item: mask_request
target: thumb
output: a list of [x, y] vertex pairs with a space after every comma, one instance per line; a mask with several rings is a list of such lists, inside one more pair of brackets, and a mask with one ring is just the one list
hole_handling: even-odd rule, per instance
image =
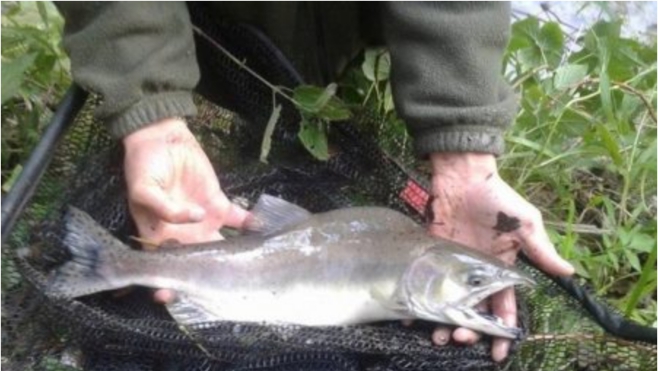
[[154, 213], [156, 217], [161, 219], [166, 222], [175, 224], [192, 223], [201, 221], [205, 216], [205, 210], [197, 205], [189, 203], [182, 203], [176, 202], [169, 197], [161, 188], [152, 186], [139, 188], [133, 191], [131, 195], [131, 201]]
[[531, 228], [532, 232], [522, 233], [522, 239], [521, 243], [524, 251], [530, 260], [537, 264], [538, 267], [550, 274], [558, 276], [565, 276], [572, 275], [575, 271], [574, 267], [567, 261], [560, 256], [551, 242], [542, 224], [537, 228]]
[[235, 204], [230, 202], [227, 197], [222, 194], [219, 196], [214, 198], [212, 203], [214, 209], [220, 212], [223, 217], [223, 225], [226, 226], [238, 229], [242, 228], [247, 218], [249, 217], [250, 213], [246, 210]]
[[231, 227], [239, 229], [243, 227], [246, 220], [251, 213], [232, 203], [231, 202], [229, 211], [225, 221], [225, 225]]

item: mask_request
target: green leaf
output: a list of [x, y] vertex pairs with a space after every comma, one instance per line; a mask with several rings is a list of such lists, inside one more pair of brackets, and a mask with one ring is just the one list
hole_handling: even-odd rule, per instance
[[305, 85], [297, 87], [293, 93], [293, 99], [298, 104], [298, 108], [304, 113], [308, 115], [329, 121], [336, 121], [345, 120], [351, 117], [351, 112], [343, 102], [335, 96], [337, 85], [333, 82], [324, 89], [316, 86]]
[[590, 277], [589, 271], [585, 268], [581, 262], [582, 261], [574, 260], [570, 260], [570, 263], [574, 266], [576, 274], [582, 277], [589, 279]]
[[323, 96], [327, 94], [327, 90], [316, 86], [306, 85], [302, 85], [293, 90], [293, 100], [297, 103], [299, 108], [306, 112], [311, 113], [315, 113], [319, 112], [322, 107], [320, 105], [323, 99]]
[[18, 178], [22, 171], [23, 167], [19, 164], [14, 167], [9, 177], [4, 183], [1, 188], [3, 192], [9, 192], [11, 189], [13, 185]]
[[655, 238], [645, 233], [635, 232], [630, 240], [628, 246], [627, 244], [628, 249], [638, 252], [642, 252], [649, 253], [652, 247], [655, 243]]
[[298, 136], [302, 143], [313, 156], [318, 159], [324, 161], [329, 160], [328, 143], [326, 132], [324, 126], [321, 122], [310, 120], [304, 115], [302, 113], [302, 119]]
[[512, 25], [512, 35], [509, 46], [512, 51], [531, 46], [539, 33], [539, 22], [537, 18], [533, 17], [529, 17], [525, 19], [517, 22]]
[[625, 94], [622, 99], [618, 112], [619, 112], [619, 116], [625, 118], [623, 119], [629, 120], [633, 118], [635, 114], [639, 109], [643, 107], [642, 100], [635, 95]]
[[274, 106], [266, 127], [265, 130], [261, 147], [260, 161], [267, 164], [267, 158], [269, 154], [271, 147], [271, 139], [275, 126], [279, 119], [281, 114], [282, 106], [279, 104]]
[[384, 94], [384, 112], [387, 113], [394, 111], [395, 107], [394, 106], [394, 102], [393, 98], [391, 85], [390, 81], [388, 82], [387, 82]]
[[641, 265], [638, 257], [635, 253], [629, 250], [623, 250], [625, 256], [632, 268], [638, 272], [642, 271]]
[[24, 74], [33, 64], [36, 57], [36, 53], [26, 54], [8, 62], [2, 62], [1, 66], [2, 70], [1, 87], [1, 100], [2, 104], [18, 94], [24, 79]]
[[40, 17], [44, 24], [47, 30], [49, 28], [49, 24], [48, 13], [47, 11], [45, 2], [37, 1], [36, 3]]
[[364, 61], [362, 65], [362, 70], [365, 76], [369, 81], [376, 82], [381, 82], [389, 79], [391, 64], [390, 59], [390, 55], [384, 48], [378, 48], [374, 49], [369, 49], [364, 52]]
[[559, 23], [555, 22], [546, 22], [541, 28], [539, 34], [538, 41], [538, 45], [544, 49], [550, 51], [557, 52], [561, 52], [564, 45], [564, 35]]
[[548, 22], [541, 27], [539, 35], [537, 39], [537, 44], [541, 49], [544, 54], [545, 62], [551, 66], [558, 66], [561, 59], [564, 47], [564, 34], [559, 24], [555, 22]]
[[599, 53], [600, 66], [599, 87], [601, 94], [601, 102], [607, 119], [610, 123], [614, 123], [614, 116], [612, 98], [610, 90], [611, 83], [610, 82], [610, 78], [608, 72], [608, 68], [610, 59], [610, 49], [608, 48], [607, 39], [603, 39], [597, 38], [596, 40], [598, 53]]
[[557, 69], [555, 74], [554, 81], [554, 85], [555, 89], [562, 90], [569, 88], [574, 86], [583, 80], [587, 75], [588, 70], [587, 66], [578, 64], [568, 64]]
[[649, 285], [647, 284], [652, 283], [651, 291], [654, 291], [656, 283], [656, 271], [657, 249], [657, 245], [654, 243], [651, 251], [641, 270], [641, 275], [630, 294], [626, 305], [625, 312], [627, 316], [634, 310], [641, 298], [644, 290]]
[[324, 89], [316, 86], [304, 85], [295, 89], [293, 99], [299, 103], [305, 110], [311, 113], [317, 113], [330, 101], [331, 97], [335, 95], [337, 87], [335, 83], [330, 84]]
[[22, 9], [21, 4], [20, 2], [15, 2], [4, 5], [6, 4], [2, 4], [8, 8], [4, 9], [3, 10], [4, 13], [3, 16], [11, 17], [10, 18], [15, 16], [20, 13]]
[[536, 35], [539, 30], [539, 24], [537, 19], [533, 17], [529, 17], [525, 19], [517, 22], [512, 25], [512, 34], [507, 49], [507, 51], [511, 53], [529, 47], [533, 45], [531, 35]]
[[351, 116], [351, 111], [347, 107], [344, 102], [335, 97], [318, 113], [318, 117], [324, 120], [331, 121], [341, 121], [349, 119]]

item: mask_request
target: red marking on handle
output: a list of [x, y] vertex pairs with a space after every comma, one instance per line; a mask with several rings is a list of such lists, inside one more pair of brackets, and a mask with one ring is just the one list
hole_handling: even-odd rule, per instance
[[426, 205], [429, 199], [429, 193], [425, 190], [414, 181], [408, 179], [406, 187], [402, 190], [400, 194], [400, 198], [404, 200], [408, 204], [416, 210], [420, 215], [424, 215], [425, 211]]

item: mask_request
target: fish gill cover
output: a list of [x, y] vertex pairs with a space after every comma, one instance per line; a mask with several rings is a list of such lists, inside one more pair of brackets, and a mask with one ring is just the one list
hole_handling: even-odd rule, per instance
[[[152, 302], [150, 290], [139, 289], [98, 294], [74, 300], [46, 295], [47, 273], [70, 258], [64, 247], [64, 213], [69, 204], [84, 210], [110, 232], [127, 242], [137, 232], [128, 215], [122, 170], [122, 151], [93, 120], [91, 110], [98, 101], [91, 98], [60, 146], [49, 169], [3, 250], [2, 367], [14, 370], [64, 370], [82, 368], [88, 370], [535, 370], [653, 370], [656, 366], [656, 344], [627, 340], [608, 334], [581, 305], [560, 286], [529, 265], [519, 264], [539, 282], [534, 290], [520, 290], [518, 306], [524, 337], [514, 343], [512, 356], [501, 366], [491, 360], [490, 339], [486, 338], [473, 346], [449, 345], [435, 348], [429, 340], [433, 325], [420, 321], [407, 328], [396, 322], [371, 325], [341, 327], [268, 326], [248, 323], [214, 322], [179, 328], [162, 306]], [[201, 112], [191, 125], [215, 166], [221, 168], [221, 184], [233, 201], [253, 204], [261, 193], [273, 194], [315, 212], [357, 205], [379, 205], [394, 208], [421, 221], [422, 204], [427, 200], [424, 177], [413, 172], [408, 157], [403, 161], [388, 157], [371, 138], [372, 134], [357, 131], [377, 128], [377, 115], [358, 111], [349, 121], [334, 123], [329, 137], [333, 154], [327, 162], [315, 161], [296, 140], [297, 111], [285, 101], [273, 135], [268, 165], [258, 161], [262, 136], [272, 108], [271, 91], [208, 45], [199, 47], [206, 69], [223, 72], [212, 77], [236, 94], [231, 101], [222, 101], [222, 108], [203, 97], [197, 97]], [[284, 86], [295, 86], [297, 78], [269, 44], [249, 29], [233, 25], [208, 25], [198, 18], [194, 21], [235, 53], [249, 59], [250, 65], [269, 80]], [[29, 260], [17, 259], [13, 253], [28, 246], [32, 251]]]

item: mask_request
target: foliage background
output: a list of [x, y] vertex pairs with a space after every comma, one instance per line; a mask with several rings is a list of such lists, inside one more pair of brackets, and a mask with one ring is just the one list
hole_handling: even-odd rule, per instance
[[[584, 2], [581, 9], [596, 8], [604, 19], [587, 27], [568, 25], [546, 5], [538, 18], [517, 12], [512, 28], [512, 36], [505, 58], [504, 75], [519, 92], [520, 108], [514, 127], [506, 134], [507, 152], [499, 161], [502, 175], [518, 191], [541, 209], [552, 238], [560, 252], [576, 266], [579, 277], [628, 316], [642, 323], [656, 325], [656, 32], [632, 38], [622, 32], [622, 25], [633, 20], [621, 18], [611, 5]], [[60, 45], [62, 21], [51, 3], [24, 3], [2, 2], [2, 192], [8, 191], [70, 81], [68, 60]], [[410, 156], [399, 143], [408, 141], [404, 126], [395, 114], [388, 77], [390, 62], [384, 49], [365, 50], [357, 66], [349, 70], [337, 84], [324, 89], [306, 87], [293, 95], [301, 110], [308, 113], [299, 136], [321, 159], [326, 145], [324, 132], [336, 116], [316, 115], [339, 104], [334, 94], [341, 98], [340, 106], [359, 106], [379, 112], [382, 118], [381, 145], [402, 159]], [[314, 120], [320, 121], [317, 128], [309, 123]]]

